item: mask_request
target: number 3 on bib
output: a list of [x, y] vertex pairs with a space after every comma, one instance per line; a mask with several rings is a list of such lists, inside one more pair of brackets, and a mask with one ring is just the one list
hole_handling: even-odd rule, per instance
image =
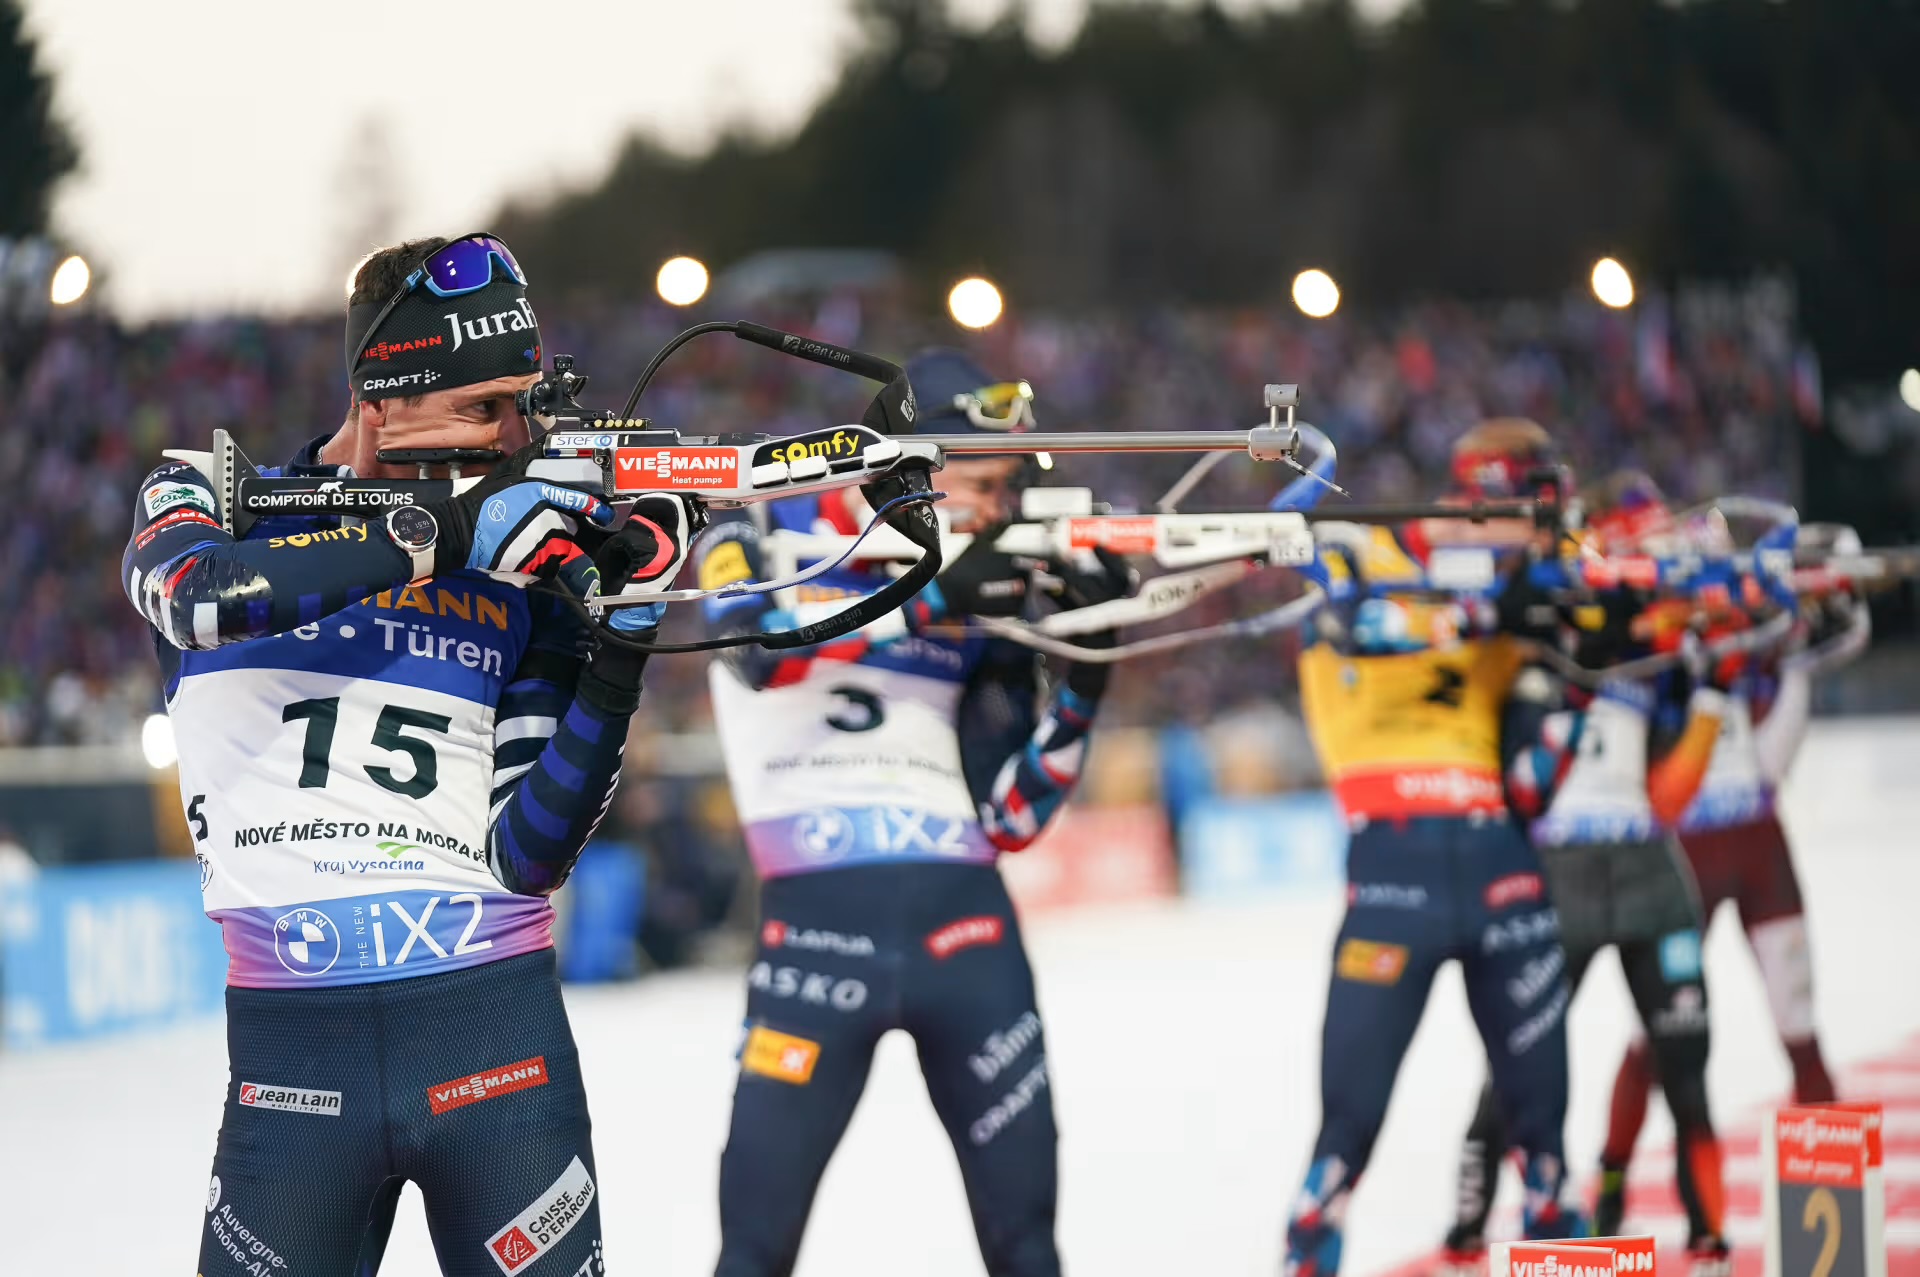
[[874, 730], [886, 720], [883, 703], [877, 695], [863, 688], [847, 685], [830, 688], [828, 693], [845, 701], [846, 705], [827, 715], [825, 720], [829, 726], [841, 731], [856, 733]]

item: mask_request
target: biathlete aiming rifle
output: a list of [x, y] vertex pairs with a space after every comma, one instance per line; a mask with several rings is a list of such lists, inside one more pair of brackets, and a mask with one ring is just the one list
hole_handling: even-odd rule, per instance
[[[1171, 572], [1146, 580], [1138, 594], [1025, 622], [1004, 618], [976, 618], [971, 626], [1039, 650], [1077, 660], [1110, 663], [1224, 638], [1259, 636], [1297, 625], [1323, 601], [1317, 590], [1259, 615], [1109, 647], [1089, 648], [1066, 641], [1076, 635], [1164, 619], [1267, 568], [1302, 569], [1316, 561], [1316, 524], [1384, 524], [1422, 518], [1443, 518], [1481, 523], [1496, 519], [1554, 520], [1558, 507], [1529, 500], [1371, 505], [1344, 502], [1323, 511], [1313, 508], [1325, 492], [1347, 494], [1334, 480], [1338, 452], [1323, 431], [1296, 419], [1298, 386], [1269, 384], [1263, 393], [1269, 420], [1248, 434], [1290, 443], [1279, 457], [1302, 473], [1263, 511], [1181, 513], [1176, 508], [1225, 452], [1208, 452], [1156, 504], [1157, 513], [1113, 513], [1084, 488], [1030, 488], [1023, 493], [1021, 519], [994, 533], [994, 549], [1011, 556], [1059, 560], [1096, 550], [1147, 557]], [[916, 546], [883, 530], [870, 537], [771, 529], [759, 541], [773, 575], [785, 577], [805, 561], [834, 565], [849, 560], [913, 562]], [[974, 442], [970, 451], [994, 453], [1164, 450], [1158, 434], [1013, 434]], [[943, 552], [950, 558], [964, 552], [974, 537], [942, 531]], [[1310, 445], [1314, 462], [1305, 467], [1298, 460], [1300, 443]]]
[[[750, 633], [676, 644], [645, 644], [601, 626], [607, 640], [650, 652], [684, 652], [750, 644], [780, 650], [817, 644], [857, 630], [902, 605], [938, 573], [943, 561], [931, 476], [951, 454], [1023, 452], [1244, 451], [1257, 461], [1293, 460], [1299, 433], [1271, 424], [1246, 431], [1097, 432], [999, 437], [915, 434], [917, 404], [902, 368], [878, 356], [743, 321], [700, 323], [675, 336], [649, 361], [620, 412], [585, 408], [576, 399], [588, 383], [566, 355], [556, 355], [552, 371], [517, 397], [520, 410], [537, 429], [527, 478], [592, 493], [616, 504], [664, 494], [687, 502], [690, 533], [704, 527], [706, 511], [860, 486], [877, 512], [862, 538], [884, 523], [918, 552], [903, 576], [830, 616], [792, 630]], [[640, 397], [663, 362], [693, 336], [723, 332], [781, 353], [883, 383], [859, 423], [785, 437], [754, 433], [687, 435], [632, 415]], [[419, 465], [421, 477], [404, 480], [262, 475], [226, 431], [216, 431], [212, 452], [168, 451], [200, 469], [214, 485], [228, 532], [243, 537], [258, 518], [288, 514], [375, 518], [397, 507], [445, 499], [482, 481], [460, 475], [461, 468], [501, 460], [497, 450], [401, 449], [380, 451], [382, 462]], [[668, 580], [579, 603], [598, 622], [605, 608], [779, 591], [815, 578], [849, 556], [845, 554], [785, 577], [707, 589], [671, 589]], [[427, 477], [432, 466], [447, 466], [446, 479]]]

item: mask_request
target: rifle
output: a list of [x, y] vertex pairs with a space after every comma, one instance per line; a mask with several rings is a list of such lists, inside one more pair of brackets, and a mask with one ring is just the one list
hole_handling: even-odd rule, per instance
[[[1256, 460], [1292, 460], [1299, 433], [1272, 425], [1247, 431], [1091, 432], [1065, 435], [953, 436], [915, 434], [918, 408], [903, 369], [882, 357], [743, 321], [700, 323], [677, 334], [647, 364], [620, 412], [586, 408], [577, 401], [588, 381], [568, 355], [555, 355], [553, 369], [517, 397], [518, 408], [539, 430], [527, 478], [591, 492], [617, 504], [642, 496], [671, 495], [689, 501], [692, 532], [704, 527], [706, 508], [732, 508], [860, 485], [879, 500], [864, 537], [884, 525], [917, 551], [904, 575], [831, 616], [793, 630], [751, 633], [674, 644], [637, 642], [604, 625], [605, 608], [777, 591], [812, 579], [836, 565], [830, 561], [770, 582], [744, 582], [715, 589], [671, 589], [666, 581], [580, 601], [556, 588], [613, 642], [648, 652], [687, 652], [750, 644], [777, 650], [813, 645], [858, 630], [906, 602], [937, 574], [943, 562], [931, 475], [952, 455], [1021, 452], [1245, 451]], [[689, 435], [633, 415], [640, 397], [664, 361], [693, 337], [724, 332], [780, 353], [882, 383], [860, 422], [786, 437], [755, 433]], [[501, 459], [496, 450], [394, 449], [379, 452], [382, 462], [420, 467], [415, 480], [263, 476], [226, 431], [216, 431], [211, 452], [168, 450], [167, 455], [195, 465], [215, 487], [228, 533], [243, 537], [257, 519], [277, 514], [375, 518], [399, 506], [445, 499], [482, 481], [460, 469]], [[428, 477], [432, 466], [447, 466], [448, 478]], [[1297, 400], [1297, 387], [1269, 387], [1284, 392]]]
[[[1319, 510], [1316, 503], [1327, 493], [1348, 494], [1334, 479], [1338, 451], [1323, 431], [1296, 419], [1297, 386], [1268, 384], [1263, 393], [1268, 422], [1249, 433], [1291, 442], [1281, 458], [1301, 473], [1264, 511], [1181, 513], [1176, 507], [1224, 455], [1217, 451], [1202, 456], [1155, 504], [1155, 513], [1115, 513], [1085, 488], [1034, 488], [1022, 493], [1021, 519], [995, 532], [995, 550], [1014, 556], [1058, 560], [1099, 548], [1149, 558], [1171, 572], [1146, 580], [1138, 594], [1027, 622], [1001, 618], [977, 618], [967, 627], [1004, 637], [1041, 651], [1088, 662], [1111, 663], [1221, 639], [1264, 636], [1298, 625], [1324, 600], [1318, 589], [1259, 615], [1108, 647], [1090, 648], [1064, 641], [1074, 636], [1167, 618], [1270, 567], [1303, 570], [1315, 562], [1320, 539], [1341, 535], [1336, 525], [1390, 524], [1418, 518], [1442, 518], [1479, 526], [1495, 520], [1523, 520], [1530, 526], [1558, 519], [1558, 505], [1530, 500], [1500, 500], [1459, 503], [1341, 504]], [[916, 552], [907, 541], [883, 532], [865, 538], [775, 529], [763, 533], [760, 544], [774, 575], [783, 576], [808, 559], [834, 566], [849, 559], [910, 562]], [[991, 443], [992, 450], [1074, 451], [1082, 435], [1024, 436]], [[942, 528], [943, 551], [950, 558], [964, 551], [975, 538]], [[1300, 443], [1310, 444], [1315, 459], [1309, 468], [1298, 460]]]

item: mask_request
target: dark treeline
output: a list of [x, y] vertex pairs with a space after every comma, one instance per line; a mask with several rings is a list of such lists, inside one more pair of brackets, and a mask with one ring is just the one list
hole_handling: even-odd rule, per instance
[[984, 33], [953, 29], [939, 0], [863, 0], [864, 46], [798, 135], [775, 143], [735, 135], [692, 162], [635, 138], [600, 186], [544, 206], [509, 209], [502, 226], [548, 288], [611, 292], [645, 289], [663, 256], [687, 250], [721, 266], [766, 246], [874, 246], [898, 252], [927, 291], [963, 268], [988, 271], [1029, 307], [1280, 299], [1297, 268], [1323, 264], [1359, 305], [1439, 294], [1468, 297], [1551, 294], [1580, 281], [1599, 252], [1621, 254], [1643, 279], [1666, 283], [1786, 268], [1799, 285], [1801, 315], [1837, 378], [1880, 377], [1915, 360], [1920, 310], [1920, 5], [1896, 0], [1419, 0], [1386, 27], [1364, 23], [1345, 0], [1319, 0], [1237, 21], [1215, 9], [1098, 2], [1072, 47], [1053, 54], [1029, 45], [1017, 14]]
[[36, 234], [46, 229], [51, 196], [59, 180], [76, 167], [78, 158], [71, 136], [52, 111], [52, 81], [39, 64], [36, 47], [24, 30], [22, 13], [17, 0], [0, 0], [0, 237]]

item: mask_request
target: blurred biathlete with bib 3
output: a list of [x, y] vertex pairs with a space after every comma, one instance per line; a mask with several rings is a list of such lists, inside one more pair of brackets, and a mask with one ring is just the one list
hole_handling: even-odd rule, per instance
[[[1017, 615], [1040, 588], [1065, 607], [1085, 606], [1129, 593], [1130, 573], [1110, 556], [1043, 565], [1018, 562], [992, 548], [995, 531], [1012, 513], [1017, 457], [954, 459], [937, 475], [952, 530], [975, 539], [899, 617], [829, 644], [780, 654], [743, 649], [709, 668], [714, 711], [737, 808], [762, 882], [759, 945], [751, 968], [730, 1135], [721, 1161], [721, 1277], [774, 1277], [792, 1272], [818, 1182], [853, 1113], [881, 1035], [898, 1028], [913, 1035], [930, 1097], [956, 1151], [981, 1252], [993, 1277], [1052, 1277], [1062, 1271], [1055, 1243], [1056, 1135], [1042, 1022], [1016, 916], [994, 861], [1036, 839], [1075, 785], [1108, 667], [1076, 662], [1048, 697], [1041, 696], [1032, 652], [957, 629], [972, 615]], [[867, 517], [850, 490], [754, 508], [755, 517], [715, 524], [699, 552], [703, 588], [765, 575], [765, 537], [779, 531], [852, 534]], [[928, 430], [1031, 429], [1025, 384], [995, 383], [961, 352], [932, 349], [906, 366]], [[795, 626], [885, 583], [875, 564], [836, 567], [775, 609], [751, 599], [708, 605], [721, 629]]]
[[[347, 315], [345, 357], [353, 404], [340, 428], [304, 446], [282, 472], [287, 476], [408, 478], [451, 459], [487, 475], [466, 493], [368, 520], [308, 515], [262, 516], [237, 540], [213, 483], [191, 462], [161, 465], [143, 483], [122, 573], [128, 596], [153, 628], [178, 748], [182, 801], [201, 861], [205, 903], [231, 954], [227, 1008], [230, 1076], [202, 1234], [200, 1271], [213, 1277], [255, 1264], [315, 1277], [364, 1277], [378, 1271], [403, 1183], [418, 1184], [442, 1272], [461, 1276], [603, 1272], [598, 1192], [581, 1068], [556, 980], [549, 904], [612, 799], [645, 657], [594, 638], [557, 589], [585, 597], [600, 577], [594, 561], [650, 564], [661, 577], [685, 558], [673, 498], [625, 520], [597, 496], [523, 478], [533, 452], [516, 398], [540, 373], [540, 336], [519, 266], [499, 239], [479, 234], [385, 248], [359, 267]], [[659, 623], [655, 607], [623, 608], [613, 623], [645, 636]]]

